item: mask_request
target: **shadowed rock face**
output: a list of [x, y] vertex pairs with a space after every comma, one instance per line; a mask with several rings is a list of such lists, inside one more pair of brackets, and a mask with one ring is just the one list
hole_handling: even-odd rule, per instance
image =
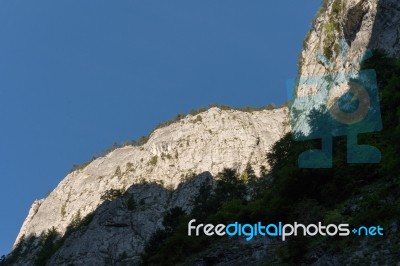
[[[158, 189], [175, 189], [190, 176], [208, 171], [214, 176], [226, 167], [238, 169], [240, 173], [249, 162], [258, 173], [260, 165], [267, 165], [265, 155], [269, 148], [289, 130], [286, 108], [249, 112], [212, 108], [207, 111], [195, 116], [189, 116], [178, 122], [157, 130], [153, 132], [148, 142], [142, 146], [136, 147], [130, 146], [118, 149], [103, 157], [96, 159], [83, 169], [68, 174], [52, 192], [44, 199], [34, 203], [29, 214], [22, 227], [16, 242], [17, 243], [25, 236], [39, 236], [54, 227], [62, 236], [68, 226], [78, 215], [82, 217], [95, 210], [104, 202], [104, 196], [106, 192], [112, 189], [123, 192], [133, 185], [148, 182], [160, 184]], [[159, 218], [168, 207], [164, 205], [167, 195], [163, 192], [152, 191], [142, 192], [134, 190], [133, 194], [144, 195], [161, 193], [152, 213], [153, 221], [148, 217], [142, 219], [148, 228], [155, 228], [160, 223]], [[185, 209], [189, 208], [188, 201], [196, 189], [189, 188], [184, 192], [174, 195], [176, 204]], [[108, 228], [117, 228], [116, 224], [120, 225], [118, 230], [124, 230], [126, 222], [121, 221]], [[138, 237], [144, 242], [148, 235]], [[140, 244], [134, 250], [140, 250]], [[92, 244], [97, 241], [93, 239]]]
[[373, 25], [372, 32], [368, 47], [372, 49], [376, 48], [385, 50], [390, 56], [396, 57], [400, 57], [400, 2], [393, 0], [382, 0], [378, 1], [376, 13], [376, 18]]
[[[347, 71], [356, 69], [359, 67], [354, 63], [357, 62], [367, 49], [381, 49], [390, 55], [396, 57], [400, 56], [400, 2], [396, 0], [328, 0], [325, 10], [322, 10], [314, 20], [312, 29], [304, 43], [304, 49], [301, 55], [301, 65], [299, 71], [300, 76], [308, 76], [323, 75], [330, 72], [327, 65], [316, 59], [318, 53], [324, 54], [324, 48], [332, 52], [329, 60], [336, 65], [334, 71]], [[347, 42], [348, 46], [345, 62], [342, 62], [341, 53], [337, 50], [339, 42], [344, 38]], [[327, 42], [328, 34], [334, 37], [333, 42]], [[332, 24], [330, 28], [328, 24]]]
[[188, 211], [191, 209], [191, 198], [196, 195], [201, 184], [205, 182], [213, 182], [213, 177], [207, 172], [190, 179], [182, 184], [174, 191], [170, 191], [158, 184], [152, 183], [134, 185], [129, 188], [124, 196], [111, 202], [104, 202], [96, 211], [92, 221], [84, 231], [77, 232], [68, 237], [65, 243], [49, 262], [49, 265], [67, 265], [72, 262], [75, 265], [122, 265], [129, 262], [130, 265], [138, 263], [145, 244], [156, 230], [162, 227], [163, 216], [166, 211], [173, 208], [178, 207]]
[[363, 21], [364, 17], [368, 12], [370, 7], [366, 4], [366, 0], [362, 0], [364, 1], [360, 1], [353, 6], [349, 7], [348, 11], [346, 15], [343, 20], [343, 30], [344, 36], [348, 43], [352, 43], [355, 39], [357, 37], [357, 33], [360, 31]]
[[[313, 23], [313, 25], [304, 42], [304, 48], [300, 56], [299, 71], [299, 76], [302, 80], [302, 84], [296, 87], [296, 97], [306, 97], [315, 95], [322, 91], [328, 85], [324, 77], [330, 76], [332, 84], [339, 84], [339, 73], [356, 73], [360, 68], [360, 61], [368, 49], [377, 49], [384, 50], [389, 56], [400, 57], [400, 2], [396, 0], [327, 0]], [[302, 121], [293, 126], [293, 131], [307, 133], [309, 129], [307, 118], [309, 114], [305, 112], [298, 120]], [[320, 105], [320, 99], [308, 101], [305, 110], [319, 109]], [[349, 84], [340, 84], [342, 87], [338, 92], [348, 91]], [[346, 41], [346, 46], [341, 48], [341, 39]], [[320, 82], [312, 82], [313, 78]], [[342, 54], [342, 48], [347, 52]], [[340, 95], [330, 95], [335, 98]]]
[[[103, 157], [96, 159], [83, 169], [68, 174], [46, 199], [35, 201], [20, 231], [16, 243], [22, 243], [34, 236], [38, 237], [53, 227], [62, 235], [78, 213], [83, 217], [95, 210], [94, 218], [84, 231], [75, 232], [68, 236], [63, 245], [51, 259], [49, 265], [121, 265], [127, 259], [137, 263], [147, 239], [161, 226], [163, 213], [170, 208], [179, 207], [187, 211], [191, 208], [191, 199], [197, 192], [200, 184], [226, 167], [237, 168], [240, 173], [249, 162], [258, 173], [259, 166], [267, 165], [265, 155], [271, 145], [289, 131], [288, 112], [286, 108], [248, 113], [239, 111], [224, 111], [217, 108], [212, 109], [195, 116], [189, 116], [178, 122], [155, 131], [146, 144], [140, 147], [126, 147], [118, 149]], [[339, 0], [329, 0], [325, 9], [319, 13], [307, 38], [302, 52], [299, 72], [301, 76], [321, 76], [334, 72], [345, 72], [357, 70], [359, 66], [355, 63], [368, 48], [379, 48], [394, 56], [400, 56], [400, 2], [396, 0], [344, 0], [339, 6], [334, 4]], [[225, 265], [246, 262], [249, 257], [262, 258], [268, 243], [259, 243], [249, 249], [239, 248], [243, 243], [230, 241], [227, 245], [237, 250], [237, 260], [233, 262], [225, 261]], [[24, 258], [14, 265], [32, 265], [37, 240], [24, 248]], [[341, 56], [337, 49], [337, 45], [342, 37], [346, 39], [348, 46], [347, 57], [341, 63]], [[104, 196], [111, 189], [127, 192], [124, 196], [111, 202], [106, 200]], [[335, 66], [334, 70], [316, 58], [316, 54], [325, 52], [329, 55], [329, 59]], [[297, 93], [304, 95], [317, 92], [319, 88], [297, 88]], [[134, 209], [128, 208], [127, 203], [132, 196], [137, 204]], [[212, 260], [216, 252], [208, 251], [207, 255]], [[186, 178], [199, 173], [204, 173], [192, 179]]]
[[[214, 179], [208, 171], [188, 178], [174, 190], [169, 190], [156, 183], [149, 183], [135, 184], [128, 188], [124, 195], [118, 195], [116, 199], [109, 198], [99, 205], [84, 225], [80, 224], [77, 230], [67, 229], [66, 236], [60, 248], [52, 255], [51, 259], [47, 260], [47, 265], [126, 265], [126, 262], [130, 265], [139, 263], [145, 244], [156, 230], [163, 228], [162, 224], [164, 215], [170, 209], [179, 208], [188, 213], [192, 210], [192, 200], [198, 193], [200, 186], [206, 182], [213, 187]], [[44, 243], [46, 238], [45, 234], [37, 235], [32, 234], [23, 237], [18, 245], [19, 259], [10, 265], [33, 265], [37, 263], [41, 253], [46, 252]], [[55, 239], [63, 237], [60, 232], [56, 232], [57, 236]], [[113, 193], [109, 193], [110, 198]]]

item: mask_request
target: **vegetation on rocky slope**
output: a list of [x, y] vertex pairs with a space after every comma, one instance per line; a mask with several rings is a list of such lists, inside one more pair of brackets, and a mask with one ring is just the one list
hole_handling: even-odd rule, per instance
[[[102, 152], [96, 154], [88, 161], [81, 164], [74, 164], [69, 171], [70, 173], [76, 171], [82, 170], [92, 162], [98, 158], [105, 156], [116, 149], [128, 146], [141, 146], [147, 143], [151, 135], [155, 130], [166, 127], [172, 124], [176, 123], [180, 121], [189, 115], [195, 116], [204, 112], [211, 108], [216, 107], [222, 110], [235, 110], [245, 112], [253, 112], [267, 110], [272, 110], [277, 107], [272, 103], [264, 106], [258, 107], [252, 107], [248, 106], [242, 107], [234, 107], [226, 105], [210, 104], [208, 108], [201, 107], [197, 109], [193, 109], [187, 114], [178, 114], [173, 118], [163, 123], [158, 124], [149, 134], [141, 137], [137, 140], [128, 140], [121, 143], [114, 142], [113, 144]], [[201, 116], [197, 116], [195, 122], [201, 122]], [[281, 107], [286, 106], [285, 102]]]
[[[221, 173], [215, 190], [205, 184], [194, 202], [195, 206], [191, 214], [180, 213], [175, 218], [176, 223], [167, 230], [157, 232], [148, 244], [143, 257], [143, 265], [171, 265], [184, 261], [187, 257], [208, 248], [212, 242], [219, 241], [219, 237], [187, 237], [187, 222], [195, 217], [198, 223], [228, 223], [236, 221], [246, 223], [266, 222], [271, 223], [280, 221], [291, 223], [298, 220], [305, 224], [322, 222], [327, 223], [347, 223], [353, 226], [365, 226], [380, 225], [385, 228], [385, 236], [381, 238], [368, 238], [362, 239], [352, 236], [346, 238], [332, 237], [295, 237], [271, 250], [271, 256], [265, 259], [265, 264], [276, 263], [291, 265], [314, 262], [322, 257], [334, 257], [342, 264], [392, 264], [400, 259], [400, 235], [398, 218], [400, 214], [400, 159], [397, 155], [400, 151], [400, 106], [400, 60], [391, 59], [376, 50], [375, 55], [363, 67], [376, 69], [378, 75], [384, 131], [359, 135], [359, 142], [373, 145], [379, 148], [382, 154], [382, 162], [378, 164], [347, 164], [346, 155], [346, 139], [342, 137], [334, 138], [334, 164], [332, 169], [300, 169], [297, 164], [298, 154], [311, 148], [318, 148], [318, 141], [296, 142], [289, 133], [274, 145], [272, 150], [267, 156], [271, 168], [269, 172], [263, 171], [260, 177], [245, 181], [235, 171], [228, 169]], [[254, 176], [252, 170], [248, 168], [245, 175]]]
[[0, 266], [14, 265], [18, 265], [19, 261], [31, 253], [35, 253], [35, 260], [31, 262], [31, 265], [40, 266], [47, 265], [48, 260], [61, 248], [67, 238], [72, 234], [86, 229], [93, 219], [94, 213], [90, 213], [82, 219], [79, 210], [68, 227], [64, 235], [62, 235], [53, 227], [40, 235], [41, 236], [34, 236], [24, 237], [22, 241], [18, 243], [11, 254], [6, 257], [4, 255], [0, 260]]
[[[261, 169], [261, 175], [257, 177], [249, 165], [243, 174], [231, 169], [226, 169], [217, 176], [215, 186], [209, 181], [202, 185], [197, 196], [193, 200], [193, 209], [191, 213], [185, 213], [181, 208], [170, 209], [164, 216], [163, 229], [156, 232], [147, 244], [142, 259], [142, 265], [171, 265], [182, 263], [219, 242], [224, 249], [222, 238], [216, 237], [188, 237], [187, 232], [188, 221], [195, 218], [198, 223], [228, 223], [236, 221], [244, 223], [274, 223], [279, 221], [290, 223], [297, 221], [305, 224], [321, 222], [326, 223], [347, 223], [353, 226], [381, 225], [385, 230], [384, 237], [363, 238], [351, 236], [345, 238], [335, 237], [293, 237], [271, 248], [263, 263], [267, 265], [275, 264], [288, 265], [311, 264], [316, 261], [323, 262], [331, 257], [339, 264], [363, 265], [374, 263], [378, 265], [391, 265], [400, 260], [400, 225], [398, 219], [400, 212], [400, 145], [398, 141], [400, 134], [400, 60], [391, 59], [376, 51], [374, 57], [365, 63], [364, 68], [375, 69], [378, 75], [383, 125], [383, 131], [359, 135], [359, 142], [376, 146], [382, 152], [382, 162], [378, 164], [348, 164], [346, 158], [346, 139], [342, 137], [334, 138], [334, 160], [332, 169], [299, 169], [297, 162], [298, 156], [301, 152], [321, 145], [318, 141], [296, 142], [289, 133], [274, 145], [267, 156], [271, 170]], [[62, 238], [53, 228], [41, 237], [28, 239], [24, 246], [17, 246], [12, 254], [0, 261], [0, 265], [12, 265], [29, 250], [29, 245], [38, 240], [40, 249], [36, 257], [35, 265], [44, 265], [61, 246], [69, 235], [80, 230], [84, 230], [91, 221], [91, 215], [83, 219], [78, 215]], [[113, 200], [120, 195], [111, 191], [106, 199]], [[132, 199], [127, 207], [133, 211], [136, 207], [136, 202]]]

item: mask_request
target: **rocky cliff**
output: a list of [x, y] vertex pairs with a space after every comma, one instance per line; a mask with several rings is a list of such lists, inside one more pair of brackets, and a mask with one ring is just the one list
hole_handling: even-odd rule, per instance
[[[324, 0], [321, 9], [312, 23], [312, 27], [303, 43], [303, 49], [299, 59], [298, 81], [295, 85], [295, 92], [293, 96], [299, 99], [320, 93], [328, 86], [330, 91], [322, 95], [323, 99], [339, 97], [349, 88], [349, 83], [341, 81], [342, 73], [350, 73], [356, 75], [363, 60], [373, 53], [366, 53], [375, 49], [384, 50], [389, 56], [396, 57], [400, 56], [400, 2], [396, 0]], [[307, 122], [308, 111], [319, 107], [322, 101], [317, 97], [311, 97], [306, 103], [299, 101], [300, 109], [304, 110], [296, 122], [292, 124], [294, 131], [310, 132]]]
[[[65, 233], [68, 226], [79, 217], [83, 217], [95, 211], [92, 221], [84, 232], [73, 232], [50, 260], [49, 265], [123, 265], [124, 261], [138, 262], [145, 243], [156, 229], [161, 227], [162, 215], [165, 211], [177, 206], [187, 210], [191, 209], [191, 200], [196, 194], [201, 183], [210, 181], [215, 175], [225, 167], [237, 168], [240, 173], [249, 162], [257, 172], [261, 165], [267, 165], [265, 155], [271, 145], [289, 131], [288, 112], [286, 108], [249, 112], [213, 108], [195, 116], [189, 116], [178, 122], [153, 132], [148, 142], [140, 147], [128, 146], [114, 151], [92, 162], [84, 168], [70, 173], [46, 199], [35, 201], [15, 243], [25, 243], [32, 236], [38, 237], [54, 227], [61, 236]], [[367, 49], [382, 49], [392, 56], [400, 56], [400, 2], [396, 0], [325, 0], [305, 40], [299, 63], [299, 77], [325, 76], [333, 73], [355, 71], [359, 69], [359, 61]], [[251, 248], [245, 249], [245, 244], [237, 242], [236, 259], [242, 263], [248, 259], [256, 260], [265, 255], [266, 243], [253, 242]], [[35, 255], [35, 245], [21, 245], [25, 256], [14, 265], [30, 265]], [[317, 92], [322, 88], [320, 84], [315, 86], [300, 86], [296, 88], [297, 96], [307, 96]], [[115, 193], [119, 195], [118, 199], [111, 202], [107, 199]], [[222, 264], [236, 263], [228, 260]], [[231, 240], [229, 246], [235, 245]], [[342, 53], [345, 46], [346, 54]]]
[[[68, 174], [57, 187], [44, 199], [35, 201], [19, 233], [16, 244], [33, 236], [38, 237], [54, 227], [61, 236], [73, 221], [97, 210], [96, 213], [107, 213], [106, 218], [99, 214], [99, 221], [93, 230], [89, 229], [87, 238], [78, 239], [79, 247], [71, 240], [66, 242], [67, 251], [63, 250], [52, 265], [65, 265], [64, 257], [70, 260], [75, 256], [85, 257], [82, 253], [86, 254], [99, 252], [100, 256], [90, 256], [90, 262], [85, 260], [80, 265], [100, 265], [104, 258], [100, 255], [103, 249], [114, 248], [123, 245], [127, 248], [134, 246], [132, 254], [132, 247], [128, 257], [137, 257], [143, 248], [144, 243], [161, 224], [163, 212], [173, 207], [190, 208], [190, 199], [196, 194], [199, 181], [186, 182], [196, 175], [195, 180], [200, 180], [204, 174], [215, 175], [225, 167], [234, 168], [241, 172], [249, 162], [257, 171], [261, 165], [267, 166], [265, 154], [271, 146], [289, 130], [286, 108], [249, 112], [233, 110], [223, 110], [215, 107], [194, 116], [189, 115], [185, 118], [166, 127], [155, 130], [151, 135], [147, 143], [139, 147], [129, 146], [115, 150], [105, 156], [95, 160], [82, 169]], [[142, 202], [141, 210], [133, 213], [120, 211], [123, 199], [110, 205], [102, 206], [111, 190], [122, 195], [127, 190], [138, 202]], [[123, 229], [131, 226], [138, 235], [127, 234]], [[98, 233], [106, 227], [109, 234]], [[114, 234], [119, 234], [127, 239], [122, 240]], [[118, 220], [120, 215], [123, 221], [117, 222], [107, 220]], [[180, 188], [174, 191], [181, 183], [185, 189]], [[25, 261], [26, 265], [30, 265], [28, 256]], [[113, 239], [116, 241], [105, 241], [105, 239]], [[145, 186], [146, 182], [154, 185]], [[123, 226], [112, 226], [116, 223]]]
[[[312, 27], [304, 41], [304, 48], [300, 56], [299, 71], [299, 76], [308, 76], [325, 75], [337, 71], [349, 71], [353, 69], [358, 69], [359, 65], [357, 63], [368, 49], [380, 49], [384, 50], [391, 56], [398, 57], [400, 54], [400, 2], [395, 0], [325, 0], [321, 9], [312, 23]], [[341, 47], [341, 40], [345, 40], [345, 54], [342, 54]], [[330, 62], [326, 62], [316, 55], [321, 54]], [[309, 90], [303, 93], [308, 94]], [[299, 88], [301, 94], [302, 88]]]

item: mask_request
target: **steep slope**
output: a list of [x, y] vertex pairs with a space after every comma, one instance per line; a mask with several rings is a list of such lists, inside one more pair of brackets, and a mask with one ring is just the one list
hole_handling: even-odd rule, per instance
[[[386, 51], [390, 56], [397, 57], [400, 55], [400, 2], [396, 0], [325, 0], [321, 9], [314, 20], [310, 31], [307, 35], [304, 41], [304, 48], [300, 56], [299, 69], [300, 76], [308, 76], [325, 75], [337, 71], [345, 71], [356, 70], [360, 67], [356, 63], [359, 61], [367, 49], [381, 49]], [[343, 38], [346, 42], [346, 53], [343, 63], [342, 58], [340, 42]], [[324, 55], [335, 67], [331, 70], [331, 66], [317, 58], [318, 53]]]
[[[247, 112], [232, 110], [221, 110], [215, 107], [195, 116], [190, 115], [178, 122], [154, 131], [147, 143], [139, 147], [130, 146], [118, 149], [103, 157], [96, 159], [83, 169], [75, 171], [67, 175], [57, 187], [45, 198], [34, 203], [22, 227], [17, 239], [16, 244], [22, 239], [40, 235], [53, 227], [62, 235], [73, 220], [79, 217], [84, 217], [104, 202], [106, 192], [114, 189], [123, 192], [134, 184], [140, 184], [146, 182], [154, 182], [160, 184], [163, 188], [173, 189], [193, 175], [208, 171], [214, 175], [226, 167], [235, 168], [242, 172], [248, 162], [257, 170], [262, 165], [266, 165], [265, 155], [270, 146], [283, 136], [289, 130], [287, 118], [287, 109], [281, 109]], [[163, 212], [163, 208], [155, 217]]]
[[[293, 131], [308, 133], [309, 129], [307, 118], [310, 109], [318, 108], [323, 100], [314, 96], [321, 93], [323, 99], [338, 97], [349, 88], [349, 83], [342, 80], [342, 73], [350, 73], [356, 78], [362, 59], [371, 54], [366, 54], [367, 50], [379, 49], [383, 50], [390, 56], [396, 57], [400, 56], [400, 2], [396, 0], [324, 0], [323, 5], [313, 22], [312, 26], [303, 43], [304, 48], [299, 59], [299, 78], [295, 87], [295, 95], [296, 99], [294, 106], [304, 111], [301, 115], [292, 121]], [[304, 103], [304, 96], [312, 97]], [[328, 93], [324, 89], [328, 88]]]
[[165, 213], [174, 208], [178, 207], [189, 212], [192, 206], [192, 199], [198, 192], [200, 186], [205, 182], [214, 182], [210, 173], [206, 172], [189, 178], [174, 190], [169, 190], [159, 184], [145, 182], [133, 185], [123, 195], [116, 198], [110, 198], [97, 207], [95, 212], [91, 214], [86, 226], [79, 225], [80, 229], [68, 234], [65, 240], [57, 252], [49, 258], [42, 255], [46, 253], [45, 246], [39, 242], [38, 247], [19, 260], [18, 265], [31, 265], [34, 260], [38, 265], [46, 261], [48, 265], [129, 265], [140, 263], [140, 257], [146, 243], [157, 229], [162, 228], [163, 217]]
[[[117, 264], [123, 262], [124, 258], [137, 261], [145, 243], [153, 232], [161, 226], [162, 213], [177, 206], [187, 209], [191, 208], [190, 200], [197, 192], [200, 183], [227, 167], [237, 168], [240, 173], [249, 162], [257, 172], [260, 165], [266, 165], [265, 151], [289, 130], [287, 108], [249, 113], [238, 111], [224, 111], [217, 108], [213, 108], [196, 116], [188, 116], [184, 119], [167, 127], [156, 130], [145, 145], [138, 147], [124, 147], [94, 161], [83, 169], [69, 174], [47, 198], [34, 203], [20, 231], [16, 243], [31, 236], [39, 236], [54, 227], [62, 236], [70, 224], [78, 217], [83, 217], [97, 209], [92, 221], [85, 232], [77, 232], [68, 237], [65, 243], [51, 259], [50, 265], [64, 265], [69, 262], [78, 265], [96, 265], [107, 264], [107, 259]], [[392, 56], [400, 56], [400, 2], [396, 0], [325, 0], [305, 40], [299, 63], [299, 76], [307, 80], [308, 77], [321, 77], [360, 70], [358, 62], [367, 49], [382, 49]], [[236, 255], [243, 263], [248, 257], [258, 253], [257, 258], [264, 256], [266, 243], [262, 243], [257, 247], [253, 247], [250, 256], [246, 248], [237, 249]], [[320, 91], [325, 84], [317, 83], [313, 86], [297, 86], [297, 96], [308, 96]], [[110, 203], [105, 199], [111, 189], [122, 192], [128, 191], [123, 197]], [[35, 253], [28, 250], [27, 255], [18, 265], [30, 265]], [[126, 206], [131, 196], [142, 205], [131, 210]], [[340, 39], [345, 39], [346, 55], [342, 54]], [[293, 130], [303, 130], [307, 125], [301, 124]], [[140, 229], [136, 232], [127, 234], [127, 230], [133, 228]], [[310, 106], [318, 106], [318, 101], [311, 101]], [[225, 264], [235, 264], [226, 258]], [[236, 245], [230, 240], [229, 247]], [[146, 181], [154, 183], [146, 185]], [[349, 88], [344, 84], [343, 89]], [[211, 249], [205, 253], [212, 253]]]

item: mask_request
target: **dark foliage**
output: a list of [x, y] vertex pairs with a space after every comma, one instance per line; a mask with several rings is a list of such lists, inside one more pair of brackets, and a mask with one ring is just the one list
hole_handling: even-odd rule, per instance
[[[193, 201], [195, 206], [191, 214], [179, 219], [180, 223], [171, 231], [158, 232], [154, 236], [152, 249], [147, 249], [142, 261], [147, 265], [172, 265], [201, 250], [205, 250], [212, 241], [218, 241], [217, 237], [187, 237], [187, 224], [190, 219], [196, 218], [202, 222], [225, 223], [236, 221], [249, 223], [263, 221], [270, 223], [280, 221], [286, 222], [301, 221], [305, 223], [314, 223], [321, 221], [328, 223], [349, 223], [355, 226], [362, 225], [388, 224], [400, 215], [400, 181], [399, 176], [400, 154], [400, 105], [400, 60], [389, 59], [377, 50], [374, 57], [366, 62], [363, 67], [375, 69], [378, 76], [382, 116], [384, 127], [383, 131], [358, 135], [359, 142], [378, 147], [382, 154], [382, 162], [378, 164], [347, 164], [346, 137], [336, 137], [333, 141], [333, 169], [302, 169], [298, 167], [298, 155], [304, 151], [321, 147], [320, 141], [294, 141], [290, 133], [274, 144], [267, 156], [271, 170], [262, 169], [260, 177], [254, 178], [252, 169], [246, 169], [241, 179], [233, 169], [226, 169], [218, 175], [217, 187], [213, 188], [208, 182], [201, 186], [199, 195]], [[332, 255], [340, 253], [347, 249], [357, 250], [359, 244], [351, 238], [316, 238], [296, 237], [288, 241], [274, 250], [275, 256], [280, 258], [280, 264], [291, 265], [306, 264], [314, 262], [305, 256], [309, 251], [323, 248], [323, 253]], [[246, 192], [251, 183], [255, 192], [250, 201], [246, 201]], [[322, 121], [318, 118], [325, 114], [315, 112], [313, 121]], [[400, 254], [394, 251], [392, 259], [397, 262], [400, 258]], [[358, 198], [357, 208], [351, 207]], [[320, 127], [321, 123], [314, 123], [314, 126]], [[255, 178], [254, 183], [248, 181]]]

